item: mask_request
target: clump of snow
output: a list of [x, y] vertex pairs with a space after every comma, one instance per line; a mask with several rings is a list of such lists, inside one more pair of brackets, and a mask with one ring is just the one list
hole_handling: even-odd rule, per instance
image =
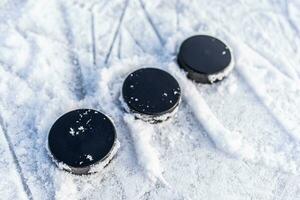
[[86, 155], [86, 159], [87, 159], [91, 161], [93, 160], [93, 159], [92, 155], [88, 155], [90, 154]]
[[75, 132], [73, 128], [70, 128], [69, 134], [70, 133], [73, 137], [75, 134]]
[[[77, 127], [77, 131], [74, 130], [74, 128], [70, 128], [69, 133], [73, 136], [81, 134], [79, 133], [84, 133], [86, 129], [82, 126], [78, 126], [80, 127]], [[88, 124], [89, 120], [88, 120], [86, 124]]]

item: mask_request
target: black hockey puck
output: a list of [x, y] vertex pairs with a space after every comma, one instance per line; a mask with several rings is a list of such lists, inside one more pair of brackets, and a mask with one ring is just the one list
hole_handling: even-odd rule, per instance
[[96, 172], [107, 165], [116, 152], [119, 144], [116, 137], [116, 131], [112, 121], [105, 115], [97, 111], [89, 109], [79, 109], [67, 113], [60, 117], [53, 125], [49, 133], [48, 140], [48, 145], [50, 153], [60, 168], [75, 174], [88, 174]]
[[206, 83], [212, 83], [221, 80], [228, 75], [233, 68], [234, 64], [231, 52], [228, 46], [218, 39], [210, 36], [204, 35], [199, 35], [188, 38], [181, 45], [178, 56], [177, 60], [180, 67], [187, 71], [189, 78], [197, 82]]
[[136, 117], [152, 123], [155, 123], [167, 120], [176, 110], [178, 106], [180, 101], [181, 93], [180, 87], [178, 83], [175, 78], [168, 73], [162, 70], [154, 68], [142, 68], [130, 74], [125, 80], [123, 84], [122, 94], [127, 108], [134, 113]]

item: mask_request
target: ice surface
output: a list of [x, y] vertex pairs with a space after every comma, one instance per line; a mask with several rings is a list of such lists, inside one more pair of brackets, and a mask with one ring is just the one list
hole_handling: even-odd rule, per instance
[[[130, 0], [126, 1], [62, 0], [47, 1], [41, 0], [0, 0], [0, 156], [0, 199], [265, 199], [300, 199], [300, 83], [300, 23], [300, 5], [299, 1], [249, 0], [195, 0], [191, 1], [175, 0]], [[90, 176], [75, 176], [57, 168], [48, 155], [46, 148], [48, 132], [55, 120], [64, 113], [77, 108], [91, 108], [102, 111], [113, 119], [121, 146], [112, 162], [100, 173]], [[183, 97], [177, 113], [172, 119], [164, 123], [152, 125], [135, 119], [123, 109], [120, 99], [123, 80], [133, 71], [143, 67], [156, 67], [167, 71], [176, 77], [181, 85]], [[232, 48], [235, 64], [233, 71], [223, 81], [210, 85], [197, 84], [187, 79], [183, 71], [179, 70], [174, 60], [180, 44], [184, 39], [195, 34], [207, 34], [220, 38]]]

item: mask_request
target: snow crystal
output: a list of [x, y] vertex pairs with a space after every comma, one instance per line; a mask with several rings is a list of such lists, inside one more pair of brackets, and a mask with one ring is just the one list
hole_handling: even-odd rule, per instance
[[93, 157], [92, 156], [88, 154], [87, 156], [86, 154], [86, 159], [87, 159], [91, 161], [93, 161]]
[[70, 128], [69, 134], [70, 133], [73, 137], [75, 134], [75, 132], [73, 128]]
[[92, 120], [93, 119], [89, 119], [86, 123], [87, 126]]

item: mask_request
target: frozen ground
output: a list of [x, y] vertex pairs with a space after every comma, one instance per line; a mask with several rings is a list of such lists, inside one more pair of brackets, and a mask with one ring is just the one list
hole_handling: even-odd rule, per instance
[[[274, 199], [279, 200], [300, 199], [300, 18], [300, 0], [196, 0], [192, 1], [176, 0], [98, 0], [0, 0], [0, 190], [0, 199], [190, 199]], [[121, 147], [115, 159], [101, 174], [84, 177], [74, 176], [58, 169], [50, 159], [45, 148], [49, 129], [57, 117], [70, 110], [83, 107], [101, 110], [108, 114], [115, 120]], [[130, 71], [144, 66], [157, 67], [168, 71], [180, 81], [184, 96], [177, 115], [173, 120], [157, 125], [151, 125], [133, 119], [131, 115], [124, 113], [119, 99], [122, 82]], [[222, 82], [212, 85], [198, 85], [186, 79], [174, 61], [178, 46], [185, 38], [194, 34], [208, 34], [216, 36], [227, 42], [233, 50], [236, 64], [233, 73]]]

